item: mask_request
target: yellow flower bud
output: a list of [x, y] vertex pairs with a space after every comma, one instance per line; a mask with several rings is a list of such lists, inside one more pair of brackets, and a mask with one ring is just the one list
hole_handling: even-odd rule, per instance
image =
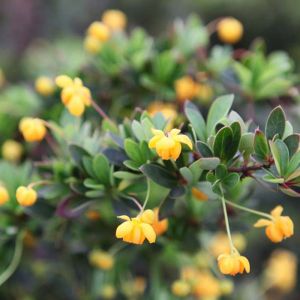
[[48, 96], [52, 95], [55, 89], [55, 86], [53, 81], [51, 78], [44, 76], [42, 76], [38, 78], [37, 79], [35, 82], [35, 88], [38, 93], [44, 96]]
[[2, 155], [4, 159], [13, 162], [17, 162], [19, 161], [21, 157], [23, 152], [23, 148], [21, 144], [13, 140], [7, 140], [3, 143], [2, 148]]
[[171, 289], [173, 294], [176, 296], [180, 297], [184, 297], [188, 296], [191, 291], [191, 288], [189, 284], [185, 281], [181, 280], [176, 280], [178, 281], [173, 282]]
[[96, 21], [91, 24], [88, 29], [88, 35], [96, 38], [100, 41], [103, 42], [107, 41], [110, 37], [110, 31], [108, 27], [104, 24], [102, 22]]
[[226, 18], [225, 18], [218, 23], [217, 28], [217, 32], [220, 40], [225, 43], [233, 44], [238, 42], [241, 38], [243, 34], [243, 27], [242, 23], [238, 20], [234, 18], [230, 17]]
[[25, 140], [29, 142], [40, 141], [44, 138], [47, 132], [46, 128], [42, 120], [37, 118], [28, 118], [26, 117], [21, 120], [19, 125], [19, 129], [21, 132]]
[[114, 263], [114, 259], [112, 255], [107, 252], [106, 252], [99, 250], [93, 250], [89, 255], [89, 260], [92, 265], [100, 269], [105, 270], [109, 270], [113, 267]]
[[96, 221], [99, 220], [101, 216], [99, 212], [95, 210], [90, 210], [85, 213], [87, 214], [85, 214], [88, 219], [92, 221]]
[[101, 41], [98, 40], [98, 39], [93, 36], [86, 36], [84, 40], [84, 49], [88, 52], [92, 54], [96, 54], [100, 52], [102, 45]]
[[61, 75], [56, 77], [55, 82], [58, 87], [63, 88], [72, 84], [73, 82], [73, 81], [69, 76], [65, 75]]
[[119, 31], [123, 30], [126, 26], [127, 22], [127, 18], [125, 14], [122, 12], [118, 10], [108, 10], [104, 12], [102, 16], [102, 22], [112, 30], [115, 31]]
[[0, 205], [3, 205], [9, 201], [9, 195], [7, 190], [4, 186], [0, 186]]
[[29, 187], [21, 186], [17, 189], [16, 193], [16, 197], [19, 204], [23, 206], [30, 206], [34, 205], [37, 200], [37, 192], [33, 189]]
[[114, 299], [116, 295], [116, 291], [115, 287], [109, 284], [104, 285], [101, 289], [100, 294], [100, 295], [102, 298], [107, 300]]
[[175, 81], [175, 88], [177, 99], [182, 102], [186, 101], [187, 100], [192, 100], [198, 95], [199, 91], [199, 84], [193, 80], [193, 78], [189, 76], [185, 76]]

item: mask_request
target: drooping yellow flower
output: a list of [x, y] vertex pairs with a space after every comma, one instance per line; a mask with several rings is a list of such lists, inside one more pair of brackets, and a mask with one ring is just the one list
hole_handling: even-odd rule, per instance
[[152, 211], [154, 211], [154, 220], [152, 224], [152, 226], [157, 236], [164, 234], [163, 233], [167, 231], [168, 227], [168, 219], [164, 219], [160, 220], [159, 217], [159, 208], [156, 208]]
[[181, 143], [185, 144], [192, 150], [193, 146], [191, 141], [188, 136], [181, 134], [179, 129], [173, 129], [169, 132], [165, 134], [164, 132], [160, 130], [152, 129], [154, 136], [149, 142], [149, 148], [155, 148], [157, 153], [163, 160], [167, 160], [171, 159], [175, 160], [179, 157], [182, 150]]
[[264, 284], [269, 288], [275, 288], [284, 293], [289, 293], [295, 288], [297, 280], [297, 256], [290, 251], [286, 250], [278, 249], [273, 252], [269, 260], [266, 268], [264, 274]]
[[157, 113], [161, 113], [167, 121], [166, 130], [171, 130], [172, 127], [174, 122], [177, 117], [178, 114], [177, 113], [176, 107], [174, 104], [168, 103], [164, 103], [159, 101], [155, 101], [148, 106], [147, 110], [150, 116], [154, 117]]
[[40, 94], [43, 96], [48, 96], [52, 95], [55, 89], [55, 85], [53, 80], [50, 78], [46, 76], [40, 76], [42, 77], [38, 77], [35, 82], [35, 90]]
[[109, 270], [113, 267], [114, 263], [114, 259], [112, 255], [110, 253], [100, 250], [93, 250], [89, 255], [89, 260], [92, 265], [100, 269], [105, 270]]
[[291, 236], [294, 234], [294, 225], [292, 220], [287, 216], [281, 216], [281, 215], [283, 211], [283, 207], [281, 206], [276, 206], [271, 212], [271, 219], [259, 219], [254, 225], [254, 227], [258, 228], [262, 227], [266, 227], [265, 231], [267, 236], [272, 242], [277, 243], [282, 241], [282, 240]]
[[193, 187], [192, 190], [192, 194], [194, 197], [195, 198], [200, 201], [207, 201], [208, 199], [208, 195], [201, 191], [199, 188]]
[[9, 201], [9, 194], [7, 190], [4, 186], [0, 185], [0, 205], [3, 205]]
[[97, 39], [101, 42], [106, 42], [110, 37], [110, 31], [108, 27], [104, 23], [97, 21], [94, 22], [90, 24], [92, 25], [89, 26], [87, 31], [88, 35], [93, 37]]
[[191, 290], [189, 283], [183, 280], [177, 280], [172, 284], [171, 288], [173, 295], [177, 296], [178, 297], [185, 297], [189, 295]]
[[220, 21], [217, 26], [217, 32], [220, 40], [225, 43], [233, 44], [238, 42], [241, 38], [243, 34], [243, 27], [242, 23], [238, 20], [232, 17], [227, 17]]
[[127, 18], [125, 14], [121, 11], [117, 10], [108, 10], [104, 12], [102, 16], [102, 22], [107, 26], [113, 31], [120, 31], [125, 29], [127, 22]]
[[84, 42], [84, 49], [88, 52], [92, 54], [98, 54], [96, 53], [100, 52], [102, 45], [101, 41], [99, 41], [96, 37], [88, 35], [88, 36], [85, 37]]
[[[223, 253], [229, 254], [231, 250], [230, 245], [227, 234], [223, 232], [218, 232], [218, 233], [214, 235], [209, 244], [209, 248], [210, 252], [215, 256], [213, 257], [217, 257]], [[242, 234], [238, 233], [233, 233], [232, 236], [233, 243], [235, 247], [239, 252], [243, 252], [246, 247], [247, 243], [246, 239], [245, 238]]]
[[34, 205], [37, 199], [37, 192], [33, 189], [29, 187], [21, 186], [17, 189], [16, 194], [16, 198], [19, 204], [23, 206], [30, 206]]
[[7, 140], [3, 143], [2, 148], [2, 157], [6, 160], [13, 162], [18, 162], [21, 158], [23, 152], [23, 148], [21, 144], [13, 140]]
[[192, 100], [198, 95], [199, 91], [199, 85], [196, 81], [195, 82], [191, 76], [185, 76], [175, 81], [175, 88], [177, 99], [182, 102], [186, 101], [187, 100]]
[[125, 215], [117, 217], [125, 221], [117, 227], [116, 233], [116, 237], [122, 239], [126, 242], [136, 244], [143, 244], [146, 238], [150, 243], [154, 243], [156, 240], [156, 234], [152, 226], [154, 219], [154, 213], [152, 210], [148, 209], [141, 214], [134, 218], [131, 218]]
[[45, 136], [47, 132], [47, 130], [44, 124], [43, 120], [36, 118], [31, 118], [25, 117], [20, 121], [19, 125], [19, 129], [23, 136], [26, 141], [30, 142], [41, 141]]
[[85, 106], [91, 106], [91, 94], [89, 89], [83, 85], [81, 78], [76, 78], [73, 80], [69, 77], [65, 75], [61, 75], [56, 78], [56, 83], [62, 90], [61, 95], [61, 99], [63, 103], [72, 115], [77, 116], [81, 116], [84, 112]]
[[250, 272], [250, 264], [248, 260], [245, 256], [241, 256], [236, 250], [234, 253], [228, 254], [221, 254], [218, 258], [218, 265], [221, 272], [222, 273], [226, 275], [230, 275], [234, 276], [239, 273], [243, 274], [245, 270], [247, 274], [248, 273]]

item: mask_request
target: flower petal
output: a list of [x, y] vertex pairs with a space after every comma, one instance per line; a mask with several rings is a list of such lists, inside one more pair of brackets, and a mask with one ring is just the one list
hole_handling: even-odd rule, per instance
[[142, 226], [143, 233], [148, 241], [150, 242], [148, 243], [154, 243], [156, 239], [156, 234], [152, 226], [146, 223], [142, 223], [141, 228]]
[[173, 148], [170, 149], [170, 153], [172, 158], [175, 160], [177, 160], [177, 159], [180, 155], [182, 148], [180, 143], [178, 142], [176, 142]]
[[157, 130], [159, 129], [152, 128], [151, 130], [153, 134], [153, 135], [157, 136], [155, 135], [161, 136], [165, 136], [164, 132], [161, 130]]
[[276, 206], [271, 212], [271, 214], [273, 217], [277, 217], [281, 216], [281, 215], [283, 211], [283, 207], [280, 205]]
[[257, 228], [268, 226], [273, 223], [272, 222], [271, 220], [263, 219], [259, 219], [253, 226]]
[[121, 216], [117, 216], [117, 218], [127, 221], [131, 220], [129, 219], [131, 218], [126, 215], [119, 215]]
[[131, 221], [127, 221], [123, 223], [118, 226], [116, 232], [116, 237], [118, 238], [122, 238], [127, 235], [132, 231], [133, 227], [133, 225]]
[[187, 146], [191, 149], [193, 149], [193, 146], [191, 141], [189, 137], [185, 135], [181, 134], [176, 136], [175, 135], [174, 139], [179, 142], [184, 144], [189, 145]]
[[155, 148], [157, 143], [162, 137], [159, 135], [155, 135], [155, 136], [151, 138], [148, 144], [149, 148]]
[[171, 137], [174, 137], [178, 135], [181, 131], [182, 130], [176, 129], [172, 129], [169, 134], [170, 134]]
[[240, 256], [239, 259], [242, 265], [243, 265], [243, 269], [245, 269], [246, 273], [249, 273], [250, 271], [250, 265], [249, 261], [246, 257], [242, 256]]

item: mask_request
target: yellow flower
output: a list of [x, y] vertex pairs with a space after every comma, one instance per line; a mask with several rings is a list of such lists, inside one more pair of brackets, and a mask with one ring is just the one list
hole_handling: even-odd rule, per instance
[[173, 294], [176, 296], [181, 297], [185, 297], [189, 295], [191, 290], [191, 288], [189, 284], [186, 281], [182, 280], [175, 280], [177, 281], [173, 282], [171, 289]]
[[43, 120], [36, 118], [30, 118], [26, 117], [21, 120], [19, 124], [19, 129], [21, 132], [25, 140], [29, 142], [40, 141], [44, 138], [47, 132], [46, 128], [43, 122]]
[[288, 293], [293, 290], [296, 284], [297, 280], [297, 256], [293, 253], [287, 250], [275, 250], [272, 254], [268, 262], [267, 267], [264, 274], [265, 286], [270, 287], [276, 288], [284, 293]]
[[208, 195], [201, 191], [200, 189], [193, 187], [192, 190], [192, 194], [197, 200], [202, 201], [207, 201], [208, 199]]
[[250, 264], [247, 258], [243, 256], [241, 256], [236, 250], [236, 252], [229, 254], [221, 254], [218, 258], [218, 265], [221, 272], [222, 273], [226, 275], [232, 275], [234, 276], [239, 273], [243, 273], [245, 270], [247, 274], [248, 273], [250, 272]]
[[[218, 232], [211, 240], [209, 245], [209, 249], [212, 254], [216, 257], [217, 257], [223, 253], [225, 253], [229, 254], [231, 250], [230, 245], [227, 234], [223, 232]], [[233, 233], [232, 236], [233, 243], [239, 252], [243, 252], [246, 247], [247, 242], [245, 238], [242, 234], [238, 233]]]
[[166, 134], [160, 130], [152, 129], [154, 136], [149, 142], [149, 148], [155, 148], [158, 155], [164, 160], [174, 159], [175, 161], [179, 157], [182, 150], [181, 143], [185, 144], [192, 150], [193, 146], [191, 141], [188, 136], [181, 134], [179, 129], [173, 129]]
[[93, 36], [89, 36], [89, 35], [85, 37], [84, 42], [84, 49], [88, 52], [92, 54], [98, 54], [96, 53], [100, 52], [102, 45], [101, 41], [100, 41], [96, 38]]
[[16, 198], [19, 204], [23, 206], [31, 206], [36, 203], [37, 197], [37, 192], [33, 189], [29, 187], [21, 186], [17, 189], [16, 194]]
[[156, 240], [156, 233], [151, 225], [154, 220], [154, 212], [148, 209], [141, 214], [134, 218], [131, 218], [125, 215], [117, 217], [125, 221], [117, 227], [116, 234], [116, 238], [122, 238], [126, 242], [136, 244], [142, 244], [146, 238], [150, 243], [154, 243]]
[[65, 75], [61, 75], [56, 78], [56, 83], [62, 90], [61, 95], [61, 99], [63, 103], [72, 115], [77, 116], [81, 116], [84, 112], [86, 106], [91, 106], [91, 94], [89, 89], [83, 85], [81, 79], [77, 78], [73, 80], [69, 77]]
[[253, 226], [257, 228], [262, 227], [266, 227], [265, 231], [267, 236], [272, 242], [277, 243], [282, 241], [282, 240], [291, 236], [294, 234], [294, 225], [292, 220], [287, 216], [281, 216], [283, 210], [283, 206], [278, 206], [272, 210], [271, 213], [271, 218], [270, 220], [266, 219], [259, 219]]
[[127, 18], [125, 14], [122, 12], [118, 10], [108, 10], [104, 12], [102, 16], [102, 22], [107, 26], [113, 31], [119, 31], [123, 30], [126, 26], [127, 22]]
[[89, 260], [92, 265], [100, 269], [105, 270], [109, 270], [113, 267], [114, 263], [114, 259], [112, 255], [107, 252], [106, 252], [99, 250], [93, 250], [89, 255]]
[[113, 299], [115, 298], [117, 293], [115, 287], [113, 285], [107, 284], [105, 285], [101, 288], [100, 295], [103, 299], [107, 299], [108, 300]]
[[218, 23], [217, 28], [217, 32], [220, 40], [225, 43], [233, 44], [238, 42], [241, 38], [243, 34], [243, 27], [242, 23], [238, 20], [234, 18], [230, 17], [226, 18], [225, 18]]
[[175, 81], [175, 88], [177, 99], [180, 101], [192, 100], [194, 98], [198, 95], [200, 86], [199, 85], [198, 83], [194, 81], [192, 77], [188, 76], [185, 76]]
[[21, 144], [13, 140], [7, 140], [3, 143], [2, 148], [2, 155], [4, 159], [13, 162], [17, 162], [19, 161], [21, 157], [23, 152], [23, 148]]
[[164, 234], [163, 233], [167, 231], [168, 227], [168, 221], [169, 220], [165, 219], [160, 220], [159, 217], [159, 208], [154, 208], [153, 213], [154, 211], [154, 220], [152, 224], [152, 226], [157, 236]]
[[3, 205], [9, 201], [9, 195], [7, 189], [5, 187], [0, 185], [0, 205]]
[[104, 24], [102, 22], [96, 21], [97, 22], [93, 22], [89, 27], [87, 31], [89, 37], [90, 36], [91, 36], [97, 39], [101, 42], [105, 42], [106, 41], [110, 38], [110, 31], [108, 27]]
[[161, 113], [167, 121], [166, 130], [170, 130], [171, 129], [176, 118], [178, 114], [177, 113], [176, 107], [174, 104], [168, 103], [164, 103], [159, 101], [155, 101], [148, 106], [147, 110], [150, 116], [153, 117], [158, 113]]
[[44, 96], [48, 96], [52, 95], [55, 89], [55, 85], [52, 79], [48, 77], [44, 76], [40, 76], [42, 77], [38, 77], [35, 82], [35, 88], [38, 93]]

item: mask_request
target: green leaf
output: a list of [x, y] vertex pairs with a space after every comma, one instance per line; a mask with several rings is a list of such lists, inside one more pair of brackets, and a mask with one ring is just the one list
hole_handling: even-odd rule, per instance
[[231, 93], [231, 95], [225, 95], [217, 98], [212, 104], [208, 114], [207, 121], [207, 135], [209, 136], [213, 134], [214, 134], [216, 125], [221, 119], [227, 115], [231, 107], [233, 102], [234, 97]]
[[228, 172], [226, 167], [224, 166], [226, 165], [221, 164], [219, 165], [218, 165], [215, 171], [216, 178], [218, 179], [222, 179], [228, 175]]
[[111, 182], [111, 170], [109, 162], [105, 155], [101, 154], [97, 154], [93, 159], [93, 170], [98, 180], [105, 185], [109, 186]]
[[198, 160], [197, 161], [198, 163], [200, 168], [204, 170], [212, 170], [216, 169], [216, 168], [220, 163], [220, 159], [217, 157], [212, 157], [210, 158], [201, 158]]
[[198, 151], [202, 157], [213, 157], [213, 153], [209, 146], [205, 143], [200, 141], [196, 141], [196, 147]]
[[284, 177], [286, 170], [288, 166], [289, 160], [289, 153], [288, 149], [286, 145], [283, 141], [279, 140], [274, 141], [276, 142], [269, 141], [270, 145], [270, 147], [275, 163], [276, 168], [279, 174], [280, 175]]
[[137, 174], [129, 172], [123, 171], [118, 171], [113, 173], [114, 177], [118, 178], [119, 179], [130, 180], [134, 180], [139, 179], [144, 176], [141, 174]]
[[264, 181], [276, 184], [280, 184], [284, 182], [284, 178], [278, 178], [274, 176], [269, 175], [271, 174], [267, 174], [263, 176], [263, 179]]
[[91, 157], [84, 156], [82, 159], [83, 166], [85, 170], [90, 177], [95, 177], [95, 174], [93, 168], [93, 161]]
[[130, 159], [138, 163], [142, 163], [143, 161], [142, 155], [141, 155], [139, 147], [139, 144], [135, 142], [131, 139], [127, 138], [124, 143], [124, 148], [126, 153]]
[[194, 162], [189, 166], [189, 168], [193, 175], [194, 181], [195, 184], [199, 179], [202, 173], [202, 170], [200, 166], [201, 165], [201, 161], [198, 160]]
[[133, 121], [131, 126], [132, 128], [132, 130], [134, 134], [139, 141], [147, 140], [147, 139], [142, 126], [138, 121], [134, 120]]
[[195, 131], [197, 136], [200, 140], [205, 141], [206, 139], [206, 127], [204, 119], [202, 115], [199, 111], [197, 107], [192, 103], [190, 101], [186, 101], [184, 106], [184, 110], [185, 114], [192, 126]]
[[280, 139], [281, 138], [282, 138], [284, 134], [286, 122], [285, 115], [280, 105], [272, 110], [267, 120], [265, 133], [268, 140], [272, 140], [275, 135], [278, 134]]
[[299, 136], [300, 138], [299, 134], [293, 134], [284, 139], [284, 141], [288, 148], [290, 157], [291, 157], [296, 153], [299, 148], [299, 140], [300, 142]]
[[230, 127], [225, 126], [221, 129], [218, 132], [215, 139], [213, 147], [214, 153], [215, 156], [220, 158], [222, 162], [223, 161], [228, 161], [231, 157], [232, 159], [232, 153], [233, 153], [231, 149], [233, 141], [233, 135], [232, 131]]
[[70, 144], [69, 146], [69, 150], [72, 158], [76, 165], [82, 167], [82, 160], [84, 156], [86, 157], [90, 157], [90, 153], [89, 153], [83, 148], [75, 144]]
[[128, 168], [135, 171], [139, 171], [140, 164], [139, 164], [135, 162], [130, 160], [127, 160], [122, 163]]
[[296, 171], [300, 166], [300, 152], [298, 152], [294, 154], [290, 160], [289, 164], [288, 165], [287, 170], [285, 175], [289, 177], [290, 177], [290, 175]]
[[140, 167], [141, 172], [146, 176], [158, 184], [165, 187], [169, 188], [173, 188], [178, 185], [177, 181], [175, 176], [173, 175], [167, 170], [161, 166], [156, 164], [151, 163], [149, 164], [145, 164]]
[[234, 157], [234, 156], [239, 148], [239, 146], [241, 138], [241, 126], [239, 122], [235, 122], [231, 124], [230, 127], [232, 130], [232, 134], [233, 138], [232, 143], [230, 147], [227, 152], [228, 153], [228, 157], [230, 158]]
[[249, 157], [254, 151], [254, 134], [252, 133], [246, 133], [242, 135], [239, 147], [239, 150], [244, 156]]
[[187, 167], [182, 167], [181, 169], [180, 167], [180, 171], [179, 169], [181, 175], [182, 175], [189, 185], [193, 183], [194, 179], [193, 174], [189, 168]]
[[222, 184], [228, 188], [231, 189], [235, 187], [238, 183], [240, 179], [240, 177], [238, 173], [232, 173], [228, 174], [222, 181]]
[[267, 160], [269, 153], [269, 149], [267, 141], [265, 136], [263, 132], [259, 130], [257, 130], [255, 131], [254, 144], [254, 148], [255, 154], [258, 159], [263, 161], [266, 160]]

